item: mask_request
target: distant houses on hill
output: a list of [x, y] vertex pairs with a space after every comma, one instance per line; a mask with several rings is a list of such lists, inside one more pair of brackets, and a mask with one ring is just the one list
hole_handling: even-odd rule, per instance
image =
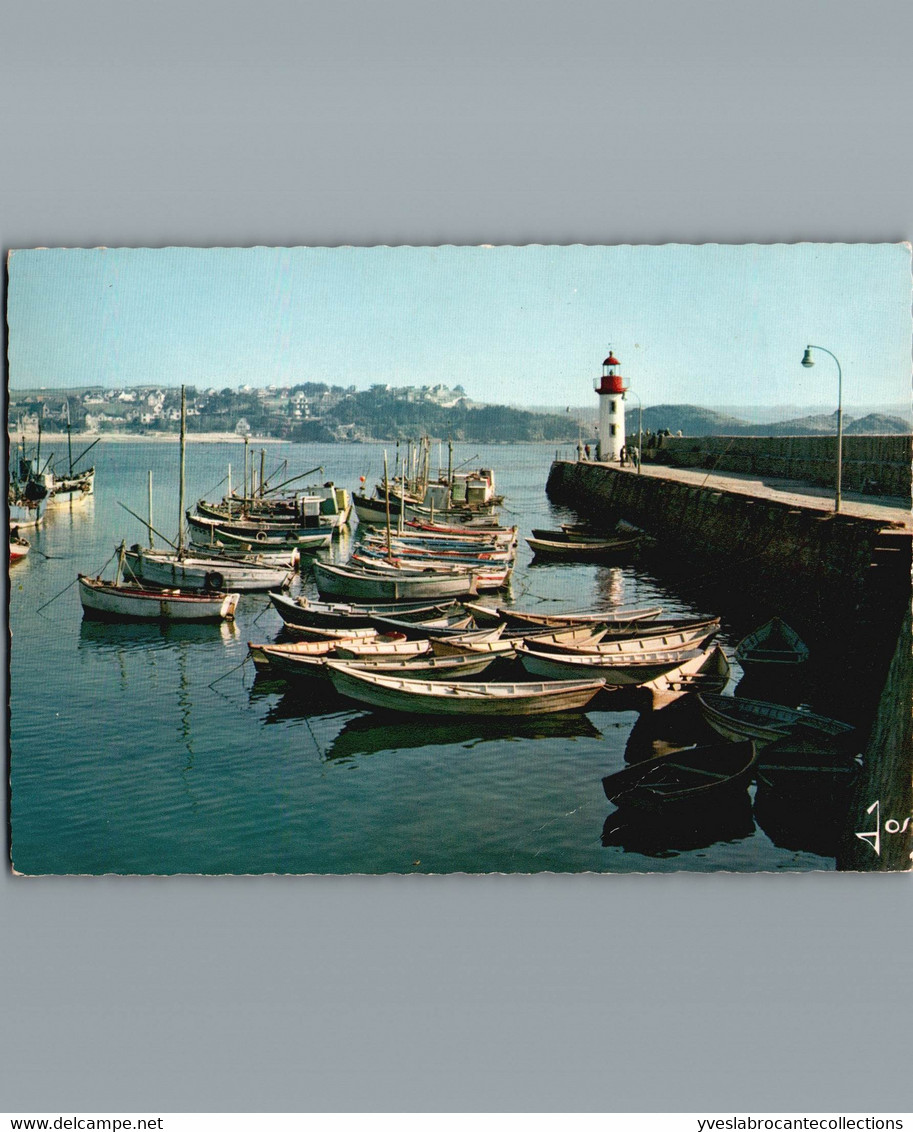
[[[287, 386], [187, 389], [188, 432], [226, 432], [299, 441], [343, 442], [407, 439], [422, 433], [479, 443], [530, 441], [570, 442], [592, 438], [596, 414], [581, 409], [553, 412], [471, 402], [460, 384], [451, 388], [443, 384], [399, 388], [377, 382], [365, 390], [310, 382]], [[177, 431], [180, 418], [180, 389], [153, 385], [116, 389], [10, 391], [9, 419], [11, 431], [36, 431], [40, 419], [45, 431], [58, 431], [70, 421], [74, 431], [148, 433]], [[639, 427], [652, 434], [663, 430], [687, 436], [760, 436], [823, 435], [836, 432], [836, 414], [818, 414], [762, 425], [695, 405], [671, 404], [645, 407], [640, 415], [633, 404], [627, 406], [626, 431], [632, 437]], [[854, 417], [844, 413], [845, 434], [890, 435], [911, 433], [910, 421], [883, 412]]]

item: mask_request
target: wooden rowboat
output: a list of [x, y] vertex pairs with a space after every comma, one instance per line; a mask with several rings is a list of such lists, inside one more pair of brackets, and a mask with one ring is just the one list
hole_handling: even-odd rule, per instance
[[457, 606], [456, 601], [433, 604], [426, 602], [401, 602], [364, 604], [312, 601], [302, 596], [294, 598], [271, 592], [268, 597], [286, 624], [332, 628], [357, 627], [370, 627], [375, 616], [395, 616], [401, 621], [416, 622], [435, 619], [445, 616]]
[[560, 559], [575, 561], [602, 561], [619, 556], [635, 549], [641, 542], [640, 536], [623, 538], [598, 539], [552, 540], [528, 538], [525, 540], [537, 558]]
[[335, 596], [383, 602], [427, 599], [436, 600], [473, 595], [478, 591], [475, 574], [464, 572], [443, 573], [427, 572], [406, 573], [395, 571], [385, 574], [378, 571], [337, 566], [315, 560], [313, 567], [314, 578], [321, 596]]
[[719, 692], [726, 686], [731, 674], [731, 667], [723, 650], [718, 646], [711, 646], [681, 665], [640, 686], [640, 691], [648, 693], [654, 709], [670, 703], [684, 695], [696, 692]]
[[582, 710], [605, 685], [601, 680], [524, 683], [451, 683], [382, 676], [330, 660], [327, 665], [330, 677], [337, 691], [354, 700], [379, 708], [427, 715], [523, 716], [556, 712]]
[[[708, 643], [715, 631], [707, 632], [706, 626], [683, 632], [585, 641], [563, 640], [560, 633], [542, 636], [527, 636], [526, 641], [541, 651], [589, 656], [599, 656], [609, 658], [622, 655], [653, 654], [675, 654], [692, 650]], [[599, 635], [601, 639], [608, 633], [604, 629]]]
[[734, 657], [746, 672], [750, 670], [768, 671], [782, 668], [791, 669], [806, 662], [809, 656], [809, 649], [796, 632], [779, 617], [774, 618], [741, 640], [734, 650]]
[[713, 694], [700, 694], [698, 701], [702, 714], [709, 725], [726, 738], [737, 740], [749, 738], [761, 744], [771, 743], [792, 733], [798, 728], [829, 736], [837, 736], [851, 732], [854, 728], [849, 724], [809, 712], [770, 702]]
[[197, 621], [219, 621], [233, 619], [240, 595], [236, 593], [189, 593], [178, 590], [150, 588], [134, 582], [107, 581], [78, 574], [79, 591], [84, 614], [89, 617], [112, 620]]
[[639, 686], [681, 667], [687, 662], [706, 655], [699, 649], [692, 648], [681, 652], [667, 651], [663, 652], [607, 655], [592, 655], [573, 652], [540, 651], [533, 645], [523, 641], [516, 641], [515, 650], [526, 670], [531, 674], [556, 680], [581, 678], [587, 672], [605, 679], [607, 687]]
[[[662, 611], [662, 607], [651, 607], [636, 609], [622, 609], [613, 611], [589, 612], [581, 611], [558, 614], [539, 614], [506, 608], [498, 607], [496, 613], [510, 626], [538, 626], [545, 629], [571, 627], [581, 625], [608, 625], [653, 619], [658, 618]], [[478, 609], [485, 611], [485, 607], [467, 604], [466, 607], [475, 614]]]
[[740, 743], [722, 743], [676, 751], [632, 765], [602, 779], [605, 795], [615, 806], [654, 813], [682, 807], [699, 805], [709, 800], [716, 802], [720, 796], [744, 791], [751, 777], [757, 757], [755, 745], [747, 741]]

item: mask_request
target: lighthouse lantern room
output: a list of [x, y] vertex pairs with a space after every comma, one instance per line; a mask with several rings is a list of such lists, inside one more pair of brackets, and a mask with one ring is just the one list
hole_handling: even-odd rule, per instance
[[608, 357], [603, 361], [602, 374], [594, 380], [594, 387], [599, 396], [599, 422], [598, 459], [604, 462], [619, 461], [621, 457], [621, 450], [625, 443], [624, 403], [626, 388], [619, 370], [620, 363], [610, 347]]

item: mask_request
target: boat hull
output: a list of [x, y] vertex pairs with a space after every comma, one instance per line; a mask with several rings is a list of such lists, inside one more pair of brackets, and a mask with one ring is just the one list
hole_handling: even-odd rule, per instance
[[233, 619], [239, 598], [238, 593], [223, 593], [204, 596], [150, 590], [128, 584], [117, 584], [79, 575], [78, 581], [82, 606], [86, 616], [111, 620], [141, 620], [166, 622], [183, 621], [219, 621]]
[[216, 558], [210, 559], [188, 556], [184, 558], [134, 549], [127, 552], [126, 559], [136, 575], [156, 585], [175, 588], [218, 589], [228, 588], [233, 591], [253, 592], [284, 589], [291, 583], [294, 572], [281, 567], [256, 566], [231, 562]]
[[477, 592], [476, 578], [471, 574], [461, 574], [453, 576], [434, 574], [425, 576], [417, 575], [396, 576], [392, 570], [389, 576], [349, 571], [316, 561], [313, 567], [314, 577], [321, 597], [336, 597], [367, 601], [395, 602], [426, 599], [434, 600], [473, 595]]
[[330, 677], [337, 691], [350, 698], [373, 707], [422, 715], [521, 716], [580, 710], [587, 706], [603, 687], [602, 680], [575, 683], [555, 682], [532, 684], [486, 684], [435, 682], [380, 677], [336, 662], [329, 662], [328, 667]]

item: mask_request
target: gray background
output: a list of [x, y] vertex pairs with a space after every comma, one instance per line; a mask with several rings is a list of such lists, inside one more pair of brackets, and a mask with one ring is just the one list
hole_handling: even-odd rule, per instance
[[[908, 61], [913, 8], [905, 2], [669, 2], [402, 2], [19, 2], [3, 0], [0, 36], [0, 243], [4, 245], [238, 245], [899, 240], [913, 236], [912, 70]], [[718, 876], [1, 880], [0, 1108], [23, 1111], [658, 1110], [896, 1110], [910, 1107], [908, 1024], [913, 1004], [909, 959], [913, 906], [909, 876]]]

